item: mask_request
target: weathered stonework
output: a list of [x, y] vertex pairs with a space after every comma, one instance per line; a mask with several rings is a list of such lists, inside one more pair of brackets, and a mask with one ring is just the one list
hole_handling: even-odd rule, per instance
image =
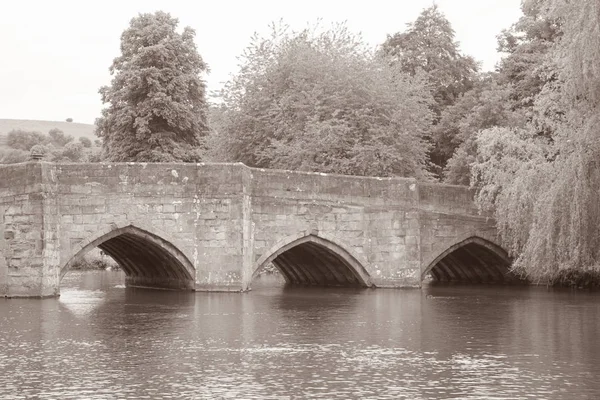
[[[444, 264], [438, 258], [451, 247], [474, 236], [493, 245], [497, 240], [493, 221], [477, 213], [472, 200], [472, 193], [465, 187], [418, 183], [415, 179], [393, 178], [370, 178], [247, 168], [242, 164], [156, 164], [134, 163], [62, 164], [32, 162], [0, 167], [0, 296], [50, 296], [58, 294], [60, 279], [76, 259], [95, 247], [100, 247], [115, 258], [126, 270], [130, 285], [184, 289], [237, 291], [249, 289], [254, 274], [267, 263], [274, 262], [291, 282], [321, 284], [355, 284], [380, 287], [417, 287], [434, 266]], [[310, 265], [324, 260], [319, 268]], [[498, 257], [505, 256], [498, 247]]]

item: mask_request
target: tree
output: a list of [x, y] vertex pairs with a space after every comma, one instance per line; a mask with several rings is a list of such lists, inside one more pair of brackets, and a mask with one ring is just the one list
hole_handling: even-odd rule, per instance
[[73, 118], [68, 118], [67, 117], [66, 122], [72, 123], [73, 122]]
[[25, 162], [29, 159], [29, 152], [23, 150], [15, 149], [0, 149], [0, 164], [9, 164]]
[[[539, 119], [549, 119], [551, 128], [546, 134], [540, 135], [537, 124], [532, 121], [518, 141], [508, 135], [499, 145], [483, 132], [478, 139], [478, 160], [474, 167], [475, 185], [479, 187], [478, 200], [481, 207], [494, 210], [500, 233], [505, 244], [516, 258], [513, 269], [537, 281], [553, 283], [583, 284], [590, 279], [600, 282], [600, 234], [600, 203], [597, 198], [600, 191], [600, 116], [600, 50], [600, 6], [596, 0], [583, 0], [576, 2], [564, 0], [525, 0], [522, 7], [539, 10], [544, 19], [553, 21], [560, 30], [557, 34], [561, 38], [548, 47], [546, 59], [555, 69], [535, 96], [532, 106], [551, 111], [539, 115]], [[547, 105], [557, 98], [561, 99], [560, 119]], [[526, 157], [514, 157], [513, 154], [522, 154]], [[502, 148], [513, 148], [509, 152]]]
[[[85, 160], [86, 156], [84, 152], [84, 142], [80, 140], [85, 138], [81, 137], [79, 142], [74, 142], [72, 135], [65, 135], [60, 129], [51, 129], [47, 135], [35, 132], [16, 130], [11, 131], [7, 136], [7, 143], [11, 150], [1, 152], [0, 157], [0, 163], [10, 163], [26, 161], [31, 153], [41, 154], [45, 160], [53, 161], [81, 162]], [[87, 140], [91, 146], [91, 140]]]
[[28, 152], [32, 147], [38, 144], [45, 144], [49, 139], [43, 134], [39, 132], [31, 131], [26, 131], [18, 129], [16, 130], [11, 130], [7, 135], [6, 142], [7, 146], [13, 149], [20, 150]]
[[102, 115], [96, 122], [98, 136], [103, 139], [103, 149], [108, 159], [115, 161], [197, 161], [203, 136], [207, 133], [206, 115], [205, 84], [199, 75], [207, 71], [207, 67], [198, 52], [194, 40], [195, 32], [189, 27], [184, 28], [182, 34], [176, 31], [178, 20], [167, 13], [160, 11], [152, 14], [142, 14], [131, 20], [130, 25], [121, 35], [121, 55], [114, 59], [110, 70], [113, 77], [111, 85], [100, 89], [102, 100], [108, 106], [102, 111]]
[[30, 155], [40, 155], [43, 157], [42, 158], [47, 156], [48, 153], [49, 155], [49, 151], [48, 147], [42, 144], [37, 144], [30, 149]]
[[477, 146], [476, 136], [479, 131], [493, 127], [525, 128], [525, 124], [539, 135], [552, 139], [552, 133], [561, 122], [564, 114], [564, 100], [561, 95], [561, 85], [554, 60], [548, 54], [561, 34], [556, 20], [544, 13], [542, 1], [524, 2], [522, 18], [508, 29], [503, 31], [498, 37], [498, 50], [506, 54], [497, 66], [497, 72], [487, 76], [454, 104], [443, 111], [439, 124], [435, 126], [433, 136], [438, 138], [438, 152], [444, 159], [449, 157], [448, 151], [453, 151], [444, 169], [444, 180], [450, 183], [470, 184], [470, 165], [476, 160]]
[[83, 161], [84, 155], [84, 146], [80, 143], [75, 142], [71, 142], [66, 144], [64, 148], [56, 155], [57, 159], [59, 157], [65, 161], [75, 162], [79, 162]]
[[79, 141], [83, 146], [85, 148], [90, 148], [92, 147], [92, 143], [90, 139], [86, 137], [81, 136], [80, 138], [79, 136]]
[[[390, 57], [391, 61], [403, 70], [413, 76], [419, 73], [424, 73], [428, 81], [435, 101], [432, 105], [435, 117], [433, 123], [438, 124], [444, 110], [455, 103], [462, 95], [473, 87], [477, 78], [478, 65], [472, 57], [461, 54], [458, 43], [454, 39], [454, 31], [450, 23], [436, 5], [423, 10], [414, 23], [409, 23], [406, 31], [389, 36], [382, 45], [381, 50]], [[437, 166], [434, 171], [439, 175], [454, 150], [444, 147], [444, 139], [437, 135], [449, 135], [439, 129], [434, 131], [430, 140], [434, 146], [430, 155], [432, 163]]]
[[431, 122], [430, 96], [422, 81], [402, 72], [386, 60], [371, 53], [357, 36], [350, 34], [342, 24], [318, 33], [318, 29], [293, 32], [286, 27], [273, 27], [271, 37], [263, 38], [256, 36], [244, 54], [240, 71], [227, 85], [224, 92], [224, 108], [215, 110], [214, 117], [219, 126], [216, 136], [224, 150], [221, 154], [229, 154], [231, 161], [240, 161], [252, 166], [363, 175], [381, 175], [426, 176], [427, 150], [424, 135]]
[[478, 70], [478, 66], [473, 57], [462, 55], [459, 49], [459, 43], [454, 40], [454, 31], [450, 23], [439, 10], [437, 5], [424, 9], [415, 22], [408, 24], [408, 29], [404, 32], [388, 36], [382, 47], [383, 52], [390, 56], [393, 62], [399, 64], [402, 70], [412, 75], [417, 74], [420, 70], [425, 72], [432, 86], [435, 103], [434, 108], [438, 117], [444, 108], [454, 103], [458, 97], [472, 87]]
[[208, 109], [207, 117], [209, 128], [209, 134], [206, 138], [205, 142], [206, 146], [205, 159], [209, 161], [217, 161], [232, 160], [229, 145], [232, 143], [227, 138], [225, 133], [226, 125], [225, 119], [227, 114], [227, 107], [221, 103], [210, 103]]
[[509, 98], [511, 91], [507, 86], [498, 83], [498, 74], [491, 74], [470, 91], [464, 94], [454, 105], [449, 107], [443, 112], [440, 122], [434, 129], [438, 134], [440, 141], [445, 149], [455, 149], [444, 169], [444, 181], [453, 184], [469, 185], [471, 176], [471, 165], [475, 160], [477, 152], [477, 135], [480, 131], [494, 127], [521, 128], [525, 126], [526, 119], [522, 110], [511, 110], [511, 102]]
[[50, 143], [51, 143], [55, 146], [59, 147], [63, 147], [68, 143], [73, 141], [74, 140], [73, 136], [69, 135], [67, 135], [61, 130], [56, 128], [52, 128], [48, 133]]
[[552, 111], [535, 106], [537, 100], [540, 107], [546, 96], [539, 96], [542, 90], [548, 90], [551, 85], [556, 85], [558, 77], [558, 71], [553, 58], [548, 56], [562, 33], [557, 19], [544, 11], [546, 1], [533, 0], [522, 3], [523, 16], [508, 29], [503, 31], [498, 37], [498, 51], [506, 53], [498, 65], [498, 82], [509, 90], [508, 100], [512, 109], [516, 111], [521, 110], [529, 121], [533, 122], [532, 128], [536, 129], [539, 134], [548, 137], [552, 136], [551, 127], [547, 123], [548, 116], [561, 116], [563, 112], [556, 105], [560, 103], [560, 98], [553, 99]]

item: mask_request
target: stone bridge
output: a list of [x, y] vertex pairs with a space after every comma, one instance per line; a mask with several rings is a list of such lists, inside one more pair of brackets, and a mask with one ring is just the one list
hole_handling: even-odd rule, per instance
[[427, 276], [439, 281], [504, 282], [515, 278], [509, 273], [510, 259], [499, 245], [493, 219], [478, 214], [469, 188], [420, 182], [406, 178], [372, 178], [249, 168], [242, 164], [165, 164], [127, 163], [61, 164], [34, 161], [0, 167], [0, 296], [58, 296], [60, 280], [73, 264], [91, 249], [98, 247], [115, 259], [125, 271], [128, 286], [215, 291], [244, 291], [251, 287], [252, 279], [266, 265], [273, 262], [290, 284], [380, 287], [419, 287]]

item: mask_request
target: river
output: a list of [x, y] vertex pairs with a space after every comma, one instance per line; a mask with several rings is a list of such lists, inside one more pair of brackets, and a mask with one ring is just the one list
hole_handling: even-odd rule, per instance
[[600, 293], [528, 287], [476, 286], [429, 286], [419, 290], [350, 289], [338, 288], [288, 288], [277, 285], [275, 277], [260, 278], [249, 293], [202, 293], [125, 289], [122, 272], [70, 272], [62, 282], [60, 299], [0, 299], [0, 399], [50, 398], [65, 399], [187, 398], [200, 399], [600, 399]]

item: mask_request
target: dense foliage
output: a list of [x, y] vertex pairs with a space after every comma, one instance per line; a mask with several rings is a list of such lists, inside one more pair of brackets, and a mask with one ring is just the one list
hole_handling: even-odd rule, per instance
[[199, 159], [203, 136], [207, 134], [205, 85], [200, 75], [208, 69], [198, 53], [194, 40], [195, 32], [187, 26], [181, 34], [176, 31], [178, 20], [161, 11], [151, 14], [142, 14], [131, 20], [129, 28], [124, 31], [121, 37], [121, 55], [114, 59], [110, 71], [114, 76], [110, 86], [99, 89], [104, 103], [108, 105], [102, 112], [102, 117], [97, 120], [97, 135], [102, 138], [106, 158], [115, 161], [194, 161]]
[[213, 111], [212, 119], [218, 123], [213, 140], [217, 142], [216, 154], [222, 159], [240, 161], [252, 166], [362, 175], [390, 176], [395, 175], [427, 177], [427, 146], [425, 136], [431, 123], [430, 96], [421, 77], [411, 77], [384, 57], [373, 54], [360, 40], [341, 25], [325, 31], [309, 30], [294, 33], [285, 27], [274, 27], [270, 37], [256, 37], [244, 54], [240, 71], [227, 85], [224, 92], [224, 105]]
[[396, 65], [403, 71], [413, 76], [421, 73], [425, 76], [434, 99], [432, 106], [434, 113], [434, 125], [429, 134], [433, 146], [430, 156], [434, 172], [439, 175], [456, 148], [455, 142], [446, 140], [451, 133], [445, 129], [446, 125], [439, 126], [438, 122], [447, 108], [453, 106], [462, 95], [472, 89], [477, 80], [478, 65], [472, 57], [464, 55], [460, 52], [458, 43], [454, 38], [454, 31], [450, 23], [435, 5], [424, 10], [413, 23], [408, 24], [406, 31], [389, 36], [386, 41], [382, 44], [381, 49], [389, 58], [392, 63]]
[[[528, 129], [536, 130], [536, 134], [551, 138], [554, 122], [561, 118], [560, 99], [552, 88], [558, 85], [555, 65], [548, 53], [561, 34], [557, 21], [542, 12], [541, 3], [534, 1], [523, 3], [523, 14], [519, 21], [498, 36], [498, 50], [505, 53], [494, 74], [483, 76], [473, 90], [457, 101], [456, 106], [446, 109], [439, 125], [434, 129], [444, 134], [450, 134], [454, 141], [448, 148], [455, 149], [444, 170], [444, 178], [448, 183], [470, 184], [470, 165], [475, 161], [477, 150], [476, 135], [479, 131], [493, 127], [522, 128], [528, 123]], [[554, 96], [539, 96], [542, 91]], [[468, 99], [474, 96], [478, 97], [476, 102]]]
[[6, 149], [0, 149], [0, 164], [8, 164], [28, 161], [32, 153], [42, 155], [44, 160], [58, 162], [81, 162], [88, 161], [90, 158], [98, 149], [91, 146], [91, 141], [85, 137], [80, 137], [77, 143], [71, 135], [66, 135], [61, 130], [54, 128], [49, 131], [46, 135], [36, 131], [14, 130], [10, 131], [6, 137]]
[[585, 276], [597, 276], [600, 257], [600, 168], [600, 123], [599, 119], [600, 91], [600, 6], [596, 0], [582, 0], [576, 4], [565, 0], [530, 0], [523, 3], [524, 10], [536, 13], [543, 26], [553, 26], [552, 43], [546, 45], [542, 68], [545, 79], [526, 86], [525, 92], [533, 96], [530, 102], [530, 121], [522, 132], [506, 129], [484, 131], [477, 136], [478, 158], [473, 170], [476, 186], [480, 188], [478, 200], [482, 207], [494, 210], [500, 231], [507, 246], [516, 257], [515, 269], [527, 276], [538, 281], [582, 284]]

